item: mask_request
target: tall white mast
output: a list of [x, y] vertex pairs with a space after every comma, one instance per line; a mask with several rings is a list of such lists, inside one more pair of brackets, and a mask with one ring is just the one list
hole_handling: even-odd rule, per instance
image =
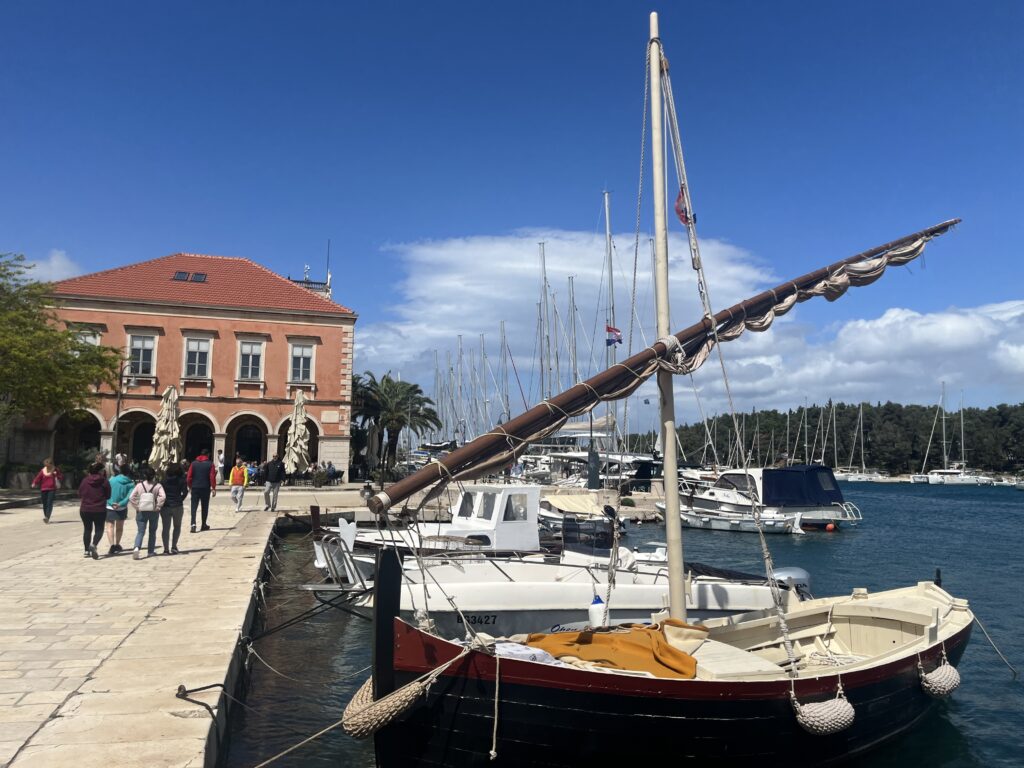
[[861, 468], [862, 473], [866, 472], [866, 462], [864, 446], [864, 427], [863, 404], [861, 402], [859, 415], [860, 435], [861, 457], [862, 461]]
[[949, 469], [948, 444], [946, 434], [946, 418], [944, 380], [941, 384], [940, 406], [942, 413], [942, 434], [943, 456], [943, 469]]
[[[608, 291], [607, 300], [606, 323], [608, 327], [616, 327], [613, 267], [613, 257], [612, 238], [610, 220], [610, 194], [606, 189], [603, 194], [605, 226], [606, 266]], [[608, 401], [606, 410], [608, 422], [611, 432], [612, 445], [608, 449], [615, 450], [618, 446], [617, 423], [617, 401]], [[616, 364], [616, 343], [608, 344], [606, 339], [606, 368], [611, 368]]]
[[[657, 13], [650, 13], [650, 38], [648, 50], [650, 78], [654, 221], [655, 225], [655, 279], [657, 314], [657, 332], [659, 339], [671, 335], [669, 299], [667, 221], [661, 80], [662, 56]], [[669, 613], [672, 618], [686, 619], [683, 548], [678, 489], [678, 470], [673, 381], [672, 373], [659, 368], [657, 379], [659, 393], [666, 511], [665, 520], [669, 576]]]
[[549, 291], [546, 271], [545, 242], [539, 242], [542, 277], [542, 289], [541, 294], [542, 306], [543, 344], [544, 368], [546, 368], [546, 376], [541, 380], [546, 382], [546, 391], [542, 391], [541, 396], [543, 400], [551, 397], [552, 379], [552, 355], [550, 333], [549, 298]]
[[961, 442], [961, 460], [962, 464], [961, 471], [965, 470], [967, 466], [967, 460], [965, 442], [964, 419], [964, 391], [961, 389], [960, 410]]

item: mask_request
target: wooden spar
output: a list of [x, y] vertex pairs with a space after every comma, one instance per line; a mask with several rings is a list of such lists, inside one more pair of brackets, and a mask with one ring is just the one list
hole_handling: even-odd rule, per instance
[[[650, 88], [654, 231], [654, 246], [655, 250], [654, 271], [656, 314], [656, 330], [659, 338], [667, 338], [671, 332], [669, 296], [668, 249], [668, 232], [664, 158], [661, 73], [664, 63], [659, 34], [658, 15], [653, 11], [650, 15], [650, 36], [648, 47]], [[687, 622], [683, 545], [681, 527], [678, 474], [677, 440], [673, 372], [661, 367], [656, 375], [659, 398], [659, 414], [664, 485], [665, 521], [669, 594], [669, 616], [674, 619]]]
[[[564, 414], [578, 411], [603, 396], [616, 391], [636, 378], [636, 371], [643, 371], [652, 360], [666, 356], [666, 345], [659, 341], [618, 364], [537, 405], [498, 428], [475, 439], [370, 498], [366, 504], [373, 513], [379, 514], [440, 480], [446, 480], [511, 448], [520, 448], [526, 439], [562, 418]], [[955, 218], [870, 249], [789, 281], [716, 313], [712, 321], [706, 318], [673, 335], [688, 352], [699, 346], [714, 328], [734, 320], [762, 315], [770, 308], [796, 292], [807, 289], [846, 265], [869, 259], [923, 238], [933, 238], [943, 234], [962, 220]]]

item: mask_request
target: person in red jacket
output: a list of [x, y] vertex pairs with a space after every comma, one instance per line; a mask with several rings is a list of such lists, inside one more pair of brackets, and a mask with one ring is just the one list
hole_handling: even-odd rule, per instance
[[201, 506], [201, 531], [211, 530], [207, 523], [210, 497], [216, 495], [217, 469], [214, 463], [210, 458], [208, 450], [204, 448], [200, 451], [200, 455], [190, 464], [186, 477], [186, 483], [191, 495], [191, 523], [190, 532], [196, 533], [196, 517], [197, 507]]
[[82, 481], [79, 488], [80, 506], [80, 516], [84, 526], [83, 540], [86, 557], [98, 558], [97, 546], [103, 535], [106, 516], [106, 503], [111, 494], [110, 485], [105, 475], [105, 466], [98, 462], [91, 465], [86, 476]]
[[43, 509], [44, 523], [49, 523], [53, 508], [55, 493], [63, 479], [62, 473], [54, 464], [52, 458], [46, 458], [43, 463], [43, 467], [32, 481], [31, 486], [40, 489]]

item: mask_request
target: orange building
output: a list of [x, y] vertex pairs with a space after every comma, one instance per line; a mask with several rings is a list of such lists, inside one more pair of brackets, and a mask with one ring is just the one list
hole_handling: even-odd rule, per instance
[[65, 280], [55, 284], [59, 319], [94, 342], [123, 350], [124, 360], [119, 389], [102, 388], [89, 416], [58, 414], [46, 424], [26, 425], [15, 449], [23, 461], [35, 461], [52, 454], [59, 463], [71, 455], [95, 446], [137, 461], [148, 457], [162, 394], [169, 385], [178, 388], [181, 435], [186, 457], [191, 459], [203, 448], [257, 462], [284, 451], [295, 393], [304, 390], [312, 460], [331, 461], [338, 470], [348, 470], [354, 312], [330, 300], [330, 285], [292, 281], [247, 259], [182, 253]]

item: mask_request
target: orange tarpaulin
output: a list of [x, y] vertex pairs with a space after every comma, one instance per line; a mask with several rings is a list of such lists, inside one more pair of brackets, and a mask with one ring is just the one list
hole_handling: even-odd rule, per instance
[[702, 639], [706, 634], [706, 630], [677, 620], [669, 619], [657, 625], [628, 625], [605, 632], [584, 631], [529, 635], [526, 644], [546, 651], [556, 658], [574, 657], [586, 662], [613, 669], [647, 672], [657, 677], [691, 679], [696, 675], [696, 660], [689, 654], [672, 645], [666, 637], [666, 630], [676, 638], [685, 636], [684, 642]]

